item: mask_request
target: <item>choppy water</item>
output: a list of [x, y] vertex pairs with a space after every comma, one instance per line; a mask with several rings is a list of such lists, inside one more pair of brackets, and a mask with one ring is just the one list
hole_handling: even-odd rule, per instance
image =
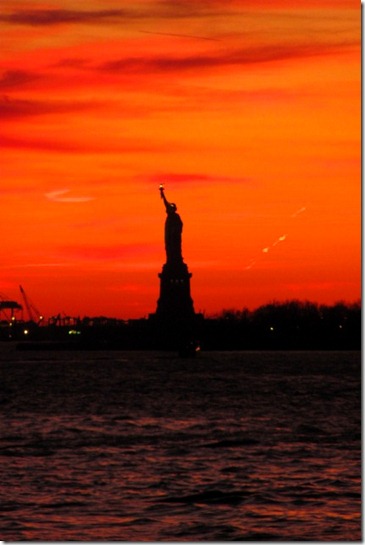
[[361, 361], [359, 352], [258, 352], [202, 353], [194, 360], [184, 360], [165, 353], [104, 352], [18, 352], [0, 351], [1, 405], [2, 411], [0, 448], [0, 537], [8, 541], [246, 541], [305, 541], [361, 540], [360, 505]]

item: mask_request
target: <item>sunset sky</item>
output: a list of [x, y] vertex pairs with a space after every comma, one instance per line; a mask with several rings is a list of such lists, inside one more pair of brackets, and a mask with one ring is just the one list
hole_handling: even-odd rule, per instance
[[45, 316], [58, 314], [139, 318], [155, 311], [159, 292], [159, 273], [165, 260], [163, 236], [165, 211], [157, 188], [163, 181], [167, 199], [176, 203], [183, 222], [183, 255], [192, 275], [191, 286], [195, 310], [211, 315], [225, 308], [254, 308], [274, 300], [300, 299], [330, 304], [340, 300], [351, 302], [360, 298], [360, 187], [360, 3], [349, 0], [141, 0], [131, 2], [116, 0], [4, 0], [1, 9], [0, 135], [1, 149], [1, 197], [0, 296], [21, 301], [19, 283]]

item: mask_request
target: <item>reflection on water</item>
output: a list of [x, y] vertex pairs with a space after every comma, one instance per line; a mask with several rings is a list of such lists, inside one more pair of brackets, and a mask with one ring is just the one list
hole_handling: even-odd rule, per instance
[[10, 351], [0, 355], [2, 404], [0, 477], [2, 484], [0, 502], [1, 538], [10, 541], [109, 541], [141, 541], [320, 540], [360, 540], [360, 463], [360, 354], [355, 352], [262, 352], [202, 353], [197, 360], [184, 360], [162, 353], [95, 352], [91, 353], [19, 353]]

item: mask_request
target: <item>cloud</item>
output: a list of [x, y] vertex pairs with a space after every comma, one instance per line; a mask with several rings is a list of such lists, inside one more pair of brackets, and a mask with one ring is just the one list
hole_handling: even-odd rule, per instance
[[200, 173], [157, 173], [143, 179], [155, 184], [167, 183], [170, 182], [175, 184], [200, 183], [241, 183], [250, 183], [253, 181], [249, 178], [214, 175]]
[[214, 38], [206, 36], [188, 34], [163, 32], [151, 31], [141, 30], [140, 33], [155, 35], [162, 36], [176, 37], [181, 38], [185, 38], [197, 40], [200, 40], [215, 41], [217, 42], [222, 41], [218, 38]]
[[6, 95], [0, 98], [0, 115], [1, 119], [43, 115], [52, 114], [61, 114], [80, 111], [91, 110], [95, 111], [95, 108], [102, 105], [100, 103], [90, 102], [55, 101], [39, 101], [31, 100], [13, 99]]
[[[208, 9], [218, 8], [218, 10], [222, 11], [222, 0], [161, 0], [160, 3], [166, 9], [170, 7], [171, 11], [179, 9], [178, 13], [196, 13], [203, 8]], [[287, 0], [225, 0], [224, 7], [226, 9], [260, 8], [267, 9], [271, 8], [284, 10], [288, 8], [288, 4]], [[356, 4], [350, 4], [348, 0], [297, 0], [295, 3], [295, 8], [306, 8], [313, 7], [318, 9], [323, 8], [336, 9], [347, 8], [359, 9]]]
[[42, 26], [50, 26], [74, 23], [72, 24], [93, 23], [104, 22], [109, 19], [110, 20], [123, 18], [132, 14], [122, 9], [89, 11], [61, 9], [37, 9], [35, 10], [21, 10], [8, 14], [4, 14], [0, 15], [0, 21], [21, 25]]
[[87, 112], [91, 111], [94, 116], [102, 112], [103, 117], [109, 116], [127, 119], [142, 118], [155, 112], [170, 110], [172, 106], [152, 106], [149, 104], [134, 104], [129, 100], [121, 101], [120, 99], [110, 100], [103, 99], [99, 100], [60, 100], [50, 99], [36, 100], [12, 98], [9, 94], [0, 95], [0, 115], [1, 119], [22, 117], [83, 112]]
[[271, 45], [248, 47], [244, 49], [227, 51], [226, 53], [208, 54], [197, 53], [192, 55], [185, 56], [163, 55], [151, 57], [126, 57], [102, 63], [97, 68], [97, 70], [114, 73], [145, 74], [152, 73], [166, 73], [192, 71], [199, 71], [206, 69], [233, 66], [241, 66], [316, 56], [326, 55], [336, 52], [342, 52], [345, 46], [353, 44], [344, 42], [333, 44], [317, 43], [313, 43], [269, 44]]
[[[97, 140], [92, 142], [85, 140], [80, 141], [72, 140], [54, 140], [47, 138], [38, 138], [14, 137], [0, 134], [1, 145], [3, 148], [20, 149], [35, 151], [61, 153], [84, 153], [88, 154], [93, 153], [155, 153], [161, 153], [170, 151], [170, 144], [160, 143], [156, 142], [152, 143], [150, 141], [121, 139], [110, 142]], [[177, 144], [173, 144], [177, 149]]]
[[[109, 9], [89, 10], [67, 9], [21, 9], [8, 13], [1, 13], [0, 21], [12, 24], [31, 26], [53, 26], [67, 24], [98, 24], [127, 22], [132, 19], [143, 20], [162, 18], [166, 19], [203, 18], [210, 16], [222, 16], [230, 14], [234, 17], [244, 9], [260, 8], [287, 9], [287, 3], [282, 0], [270, 0], [269, 7], [267, 0], [227, 0], [224, 4], [219, 0], [173, 0], [161, 0], [147, 4], [139, 3], [126, 9]], [[305, 8], [314, 7], [318, 9], [322, 7], [331, 10], [338, 8], [349, 8], [349, 0], [300, 0], [295, 3], [296, 8]]]
[[77, 197], [69, 196], [65, 196], [71, 191], [68, 189], [63, 189], [61, 190], [57, 190], [50, 192], [46, 193], [45, 195], [49, 200], [53, 202], [64, 203], [81, 203], [88, 202], [94, 200], [94, 197], [82, 196], [75, 196]]
[[20, 70], [6, 70], [0, 79], [0, 89], [6, 89], [23, 86], [29, 83], [40, 79], [39, 74], [30, 71]]
[[89, 67], [90, 65], [91, 59], [82, 57], [67, 57], [55, 62], [53, 66], [58, 67], [68, 68], [79, 69], [84, 69]]
[[[211, 13], [216, 15], [215, 2], [166, 2], [159, 0], [148, 4], [138, 3], [127, 9], [78, 10], [76, 9], [20, 9], [7, 14], [0, 14], [0, 21], [12, 24], [31, 26], [52, 26], [66, 24], [98, 24], [126, 22], [133, 20], [152, 20], [160, 18], [165, 19], [176, 19], [196, 17], [205, 17]], [[222, 13], [221, 5], [217, 4], [219, 8], [218, 14]]]

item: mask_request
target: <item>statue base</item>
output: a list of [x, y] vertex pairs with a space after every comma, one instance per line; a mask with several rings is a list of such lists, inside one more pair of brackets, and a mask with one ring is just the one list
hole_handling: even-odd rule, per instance
[[158, 275], [160, 279], [160, 295], [157, 304], [156, 316], [161, 319], [170, 320], [174, 322], [180, 322], [192, 319], [195, 314], [193, 305], [193, 301], [190, 294], [190, 279], [192, 275], [188, 270], [187, 265], [182, 261], [168, 262], [163, 265], [162, 272]]
[[150, 323], [155, 333], [155, 338], [157, 346], [161, 348], [177, 350], [182, 355], [191, 355], [195, 353], [195, 348], [198, 330], [203, 316], [195, 313], [192, 299], [190, 293], [190, 279], [192, 275], [189, 271], [187, 265], [181, 260], [175, 260], [164, 264], [161, 273], [158, 275], [160, 279], [160, 296], [157, 302], [157, 308], [155, 313], [149, 316]]

